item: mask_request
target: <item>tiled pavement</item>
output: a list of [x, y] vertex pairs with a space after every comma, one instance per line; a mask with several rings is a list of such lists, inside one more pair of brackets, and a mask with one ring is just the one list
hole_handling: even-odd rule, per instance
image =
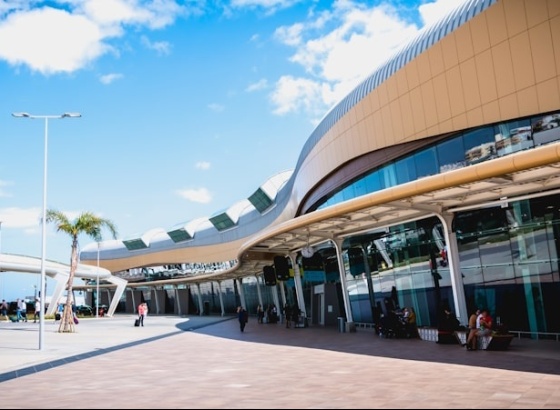
[[38, 323], [0, 323], [0, 408], [318, 408], [560, 408], [560, 342], [514, 339], [509, 351], [485, 351], [469, 352], [456, 345], [444, 345], [418, 340], [380, 339], [372, 331], [359, 329], [356, 333], [338, 333], [336, 328], [287, 329], [282, 325], [257, 324], [252, 317], [244, 333], [240, 332], [237, 321], [213, 317], [189, 317], [148, 316], [144, 328], [133, 328], [133, 316], [117, 315], [113, 318], [83, 319], [74, 334], [58, 334], [56, 325], [45, 322], [43, 350], [38, 350]]

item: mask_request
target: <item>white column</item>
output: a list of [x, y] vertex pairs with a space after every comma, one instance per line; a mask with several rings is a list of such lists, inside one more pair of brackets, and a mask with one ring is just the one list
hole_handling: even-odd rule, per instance
[[364, 266], [364, 272], [366, 276], [366, 281], [368, 289], [368, 293], [370, 301], [372, 317], [372, 320], [375, 320], [374, 314], [375, 303], [374, 290], [371, 275], [371, 269], [369, 263], [367, 252], [367, 248], [361, 243], [360, 247], [362, 251]]
[[469, 319], [466, 302], [463, 280], [460, 268], [458, 247], [456, 235], [452, 230], [453, 214], [436, 214], [442, 223], [447, 249], [448, 264], [450, 271], [450, 275], [455, 307], [455, 314], [460, 323], [464, 325], [468, 325], [468, 319]]
[[282, 311], [282, 306], [279, 305], [278, 290], [278, 284], [277, 284], [271, 287], [271, 289], [273, 298], [273, 302], [277, 309], [277, 313], [278, 317], [281, 317]]
[[259, 304], [263, 307], [262, 295], [260, 285], [259, 279], [258, 275], [255, 275], [256, 281], [256, 286], [258, 297]]
[[133, 313], [135, 313], [137, 312], [137, 308], [135, 298], [135, 292], [134, 288], [130, 288], [132, 300], [133, 308]]
[[297, 301], [300, 311], [303, 316], [307, 317], [307, 315], [305, 303], [301, 278], [301, 272], [298, 265], [297, 260], [297, 254], [291, 253], [289, 256], [291, 260], [292, 266], [294, 270], [294, 280], [296, 292]]
[[353, 323], [353, 319], [349, 297], [347, 288], [346, 273], [344, 262], [342, 256], [342, 245], [343, 241], [340, 239], [334, 239], [336, 240], [331, 240], [334, 244], [337, 256], [339, 270], [343, 297], [345, 307], [346, 315], [346, 320], [348, 324]]
[[236, 280], [238, 291], [240, 298], [241, 307], [244, 309], [247, 309], [246, 304], [243, 286], [242, 279], [243, 278], [239, 278]]
[[97, 260], [96, 281], [96, 309], [96, 318], [99, 318], [99, 268], [100, 248], [100, 243], [98, 240], [97, 245]]
[[155, 312], [158, 314], [162, 313], [160, 311], [160, 309], [159, 296], [157, 287], [154, 287], [150, 292], [153, 297], [153, 298], [155, 301], [156, 306], [155, 307]]
[[[4, 299], [4, 287], [2, 282], [3, 278], [1, 271], [1, 265], [0, 267], [0, 299]], [[2, 242], [2, 221], [0, 221], [0, 260], [2, 256], [2, 250], [1, 246]], [[41, 303], [45, 303], [46, 298], [42, 298], [41, 301]]]
[[221, 309], [221, 316], [223, 317], [225, 314], [225, 310], [223, 300], [221, 282], [219, 281], [217, 282], [218, 286], [218, 292]]
[[67, 283], [69, 275], [61, 273], [58, 273], [52, 278], [56, 281], [55, 288], [51, 297], [51, 300], [48, 307], [46, 314], [51, 315], [55, 313], [57, 308], [58, 302], [61, 298], [63, 293], [66, 288]]
[[182, 316], [182, 312], [181, 305], [179, 298], [179, 293], [177, 284], [173, 286], [175, 298], [175, 303], [177, 307], [177, 312], [178, 316]]
[[282, 306], [283, 306], [287, 303], [287, 299], [285, 290], [285, 286], [284, 281], [279, 281], [280, 289], [280, 293], [282, 301]]
[[197, 283], [196, 286], [197, 286], [197, 290], [199, 306], [199, 316], [202, 316], [203, 314], [203, 305], [201, 292], [199, 283]]

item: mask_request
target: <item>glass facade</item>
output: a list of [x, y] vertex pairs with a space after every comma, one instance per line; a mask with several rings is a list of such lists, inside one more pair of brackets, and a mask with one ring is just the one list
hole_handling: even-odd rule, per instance
[[328, 207], [346, 200], [362, 196], [383, 189], [388, 188], [428, 176], [460, 168], [560, 140], [560, 113], [556, 112], [523, 119], [500, 123], [493, 125], [465, 131], [433, 145], [407, 155], [373, 170], [361, 176], [332, 194], [321, 202], [311, 207], [312, 210]]
[[[560, 307], [559, 243], [560, 211], [560, 195], [552, 195], [505, 203], [500, 206], [456, 213], [453, 228], [457, 236], [460, 269], [468, 311], [478, 307], [487, 307], [495, 320], [513, 330], [542, 335], [560, 332], [560, 319], [556, 313]], [[397, 306], [415, 308], [418, 326], [437, 326], [439, 310], [444, 306], [455, 308], [442, 226], [439, 218], [429, 218], [389, 228], [386, 232], [365, 236], [345, 245], [345, 275], [354, 322], [374, 323], [378, 315]], [[333, 193], [311, 209], [321, 209], [340, 202], [424, 177], [471, 165], [560, 140], [560, 113], [552, 113], [492, 125], [462, 132], [370, 171]], [[340, 281], [337, 262], [329, 264], [325, 257], [324, 270], [312, 273], [315, 281]], [[304, 275], [304, 284], [313, 285]], [[329, 270], [335, 270], [335, 276], [329, 274]]]

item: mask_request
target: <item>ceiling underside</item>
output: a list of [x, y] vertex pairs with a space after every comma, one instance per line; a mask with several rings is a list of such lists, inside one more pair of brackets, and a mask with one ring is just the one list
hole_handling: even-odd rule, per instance
[[261, 274], [264, 266], [272, 264], [272, 260], [275, 255], [286, 255], [297, 252], [308, 244], [315, 246], [332, 239], [362, 234], [409, 221], [421, 219], [437, 213], [450, 213], [470, 207], [499, 206], [506, 202], [506, 198], [510, 201], [528, 196], [549, 195], [560, 188], [560, 164], [556, 163], [538, 168], [506, 174], [500, 176], [454, 186], [404, 198], [398, 200], [346, 212], [317, 221], [275, 235], [255, 243], [242, 255], [240, 267], [234, 271], [224, 272], [220, 274], [202, 275], [192, 279], [196, 281], [228, 279]]

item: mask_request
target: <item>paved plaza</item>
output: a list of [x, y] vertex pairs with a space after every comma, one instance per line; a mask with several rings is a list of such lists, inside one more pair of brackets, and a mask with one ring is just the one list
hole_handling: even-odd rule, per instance
[[509, 351], [483, 351], [469, 352], [457, 345], [443, 345], [420, 340], [385, 339], [377, 336], [370, 330], [360, 329], [355, 333], [339, 333], [337, 328], [312, 327], [287, 330], [283, 324], [258, 324], [253, 317], [242, 334], [235, 318], [148, 316], [145, 327], [133, 328], [134, 315], [116, 315], [112, 318], [82, 319], [75, 334], [57, 334], [58, 326], [50, 321], [45, 322], [43, 348], [38, 350], [39, 324], [0, 322], [0, 408], [7, 408], [265, 408], [560, 408], [560, 342], [514, 339]]

